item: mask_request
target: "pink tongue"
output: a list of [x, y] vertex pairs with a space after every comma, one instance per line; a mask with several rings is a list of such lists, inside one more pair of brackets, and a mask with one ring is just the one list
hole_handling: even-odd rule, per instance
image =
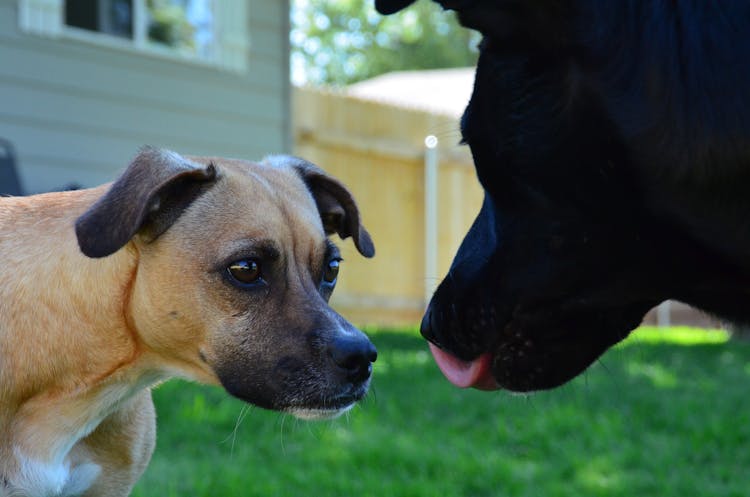
[[492, 359], [491, 355], [487, 352], [471, 362], [463, 361], [453, 356], [431, 343], [429, 343], [430, 350], [437, 364], [444, 375], [452, 384], [458, 387], [463, 388], [473, 387], [482, 390], [496, 390], [500, 388], [490, 372], [490, 367]]

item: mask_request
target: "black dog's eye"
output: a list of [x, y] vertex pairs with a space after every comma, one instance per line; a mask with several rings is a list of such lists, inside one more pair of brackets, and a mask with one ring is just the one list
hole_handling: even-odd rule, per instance
[[335, 282], [339, 271], [340, 263], [340, 259], [331, 259], [328, 263], [324, 271], [323, 278], [325, 282], [330, 284]]
[[243, 285], [249, 285], [260, 281], [262, 276], [259, 262], [252, 259], [246, 259], [233, 262], [227, 267], [227, 271], [234, 280]]

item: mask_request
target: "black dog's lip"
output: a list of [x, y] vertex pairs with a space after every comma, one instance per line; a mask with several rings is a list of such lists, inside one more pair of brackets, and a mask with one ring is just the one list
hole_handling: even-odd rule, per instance
[[[517, 392], [526, 392], [552, 389], [564, 384], [578, 376], [615, 344], [628, 336], [630, 332], [639, 323], [624, 321], [613, 311], [600, 311], [595, 322], [583, 318], [577, 313], [568, 313], [531, 317], [532, 313], [516, 314], [505, 326], [503, 332], [489, 350], [493, 356], [492, 373], [500, 388]], [[613, 312], [618, 319], [613, 321], [608, 319]]]
[[483, 334], [495, 338], [469, 357], [463, 357], [449, 345], [433, 336], [426, 336], [433, 356], [443, 375], [454, 385], [461, 388], [476, 388], [482, 390], [496, 390], [501, 389], [517, 392], [527, 392], [551, 389], [572, 380], [594, 362], [613, 345], [627, 336], [631, 328], [627, 321], [623, 321], [614, 310], [601, 310], [594, 321], [582, 317], [578, 308], [579, 301], [571, 302], [567, 300], [561, 302], [535, 302], [515, 305], [505, 318], [488, 321], [489, 328], [483, 328]]

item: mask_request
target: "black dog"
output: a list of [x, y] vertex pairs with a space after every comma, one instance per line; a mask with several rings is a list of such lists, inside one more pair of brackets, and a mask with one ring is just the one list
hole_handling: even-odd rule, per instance
[[[650, 308], [668, 298], [680, 300], [729, 320], [750, 322], [750, 2], [735, 0], [716, 2], [682, 0], [440, 0], [444, 8], [455, 10], [462, 24], [483, 33], [473, 95], [461, 122], [464, 141], [470, 146], [485, 196], [484, 204], [425, 314], [421, 328], [446, 376], [458, 385], [524, 391], [556, 387], [580, 373], [608, 348], [628, 335]], [[375, 0], [381, 13], [396, 12], [414, 0]]]

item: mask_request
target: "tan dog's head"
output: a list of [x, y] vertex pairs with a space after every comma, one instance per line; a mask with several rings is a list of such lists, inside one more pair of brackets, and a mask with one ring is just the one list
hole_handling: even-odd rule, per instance
[[144, 148], [113, 186], [75, 224], [81, 252], [90, 257], [105, 257], [119, 250], [132, 250], [138, 259], [136, 274], [131, 278], [125, 312], [128, 323], [142, 343], [142, 349], [157, 358], [161, 366], [178, 375], [210, 383], [221, 383], [231, 394], [262, 407], [290, 412], [301, 417], [329, 417], [345, 411], [366, 394], [376, 350], [366, 337], [326, 304], [336, 284], [340, 255], [326, 235], [336, 232], [341, 238], [352, 237], [359, 252], [368, 258], [375, 254], [371, 238], [362, 225], [354, 199], [342, 184], [305, 160], [284, 156], [272, 157], [260, 164], [220, 158], [183, 157], [170, 151]]

